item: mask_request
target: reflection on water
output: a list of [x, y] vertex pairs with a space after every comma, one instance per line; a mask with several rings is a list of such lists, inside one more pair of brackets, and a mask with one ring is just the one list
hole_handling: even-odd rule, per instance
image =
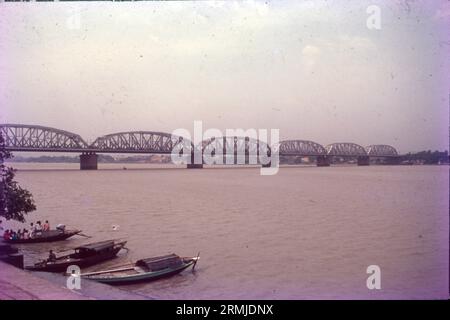
[[[105, 264], [113, 266], [143, 258], [175, 252], [183, 256], [194, 256], [201, 250], [201, 258], [194, 272], [187, 270], [176, 276], [151, 283], [124, 286], [128, 290], [153, 297], [167, 299], [229, 299], [374, 298], [445, 298], [448, 290], [448, 167], [428, 166], [377, 166], [363, 167], [349, 166], [324, 168], [310, 167], [282, 168], [276, 176], [260, 176], [257, 168], [188, 170], [182, 169], [81, 171], [77, 170], [18, 170], [17, 179], [34, 194], [38, 209], [28, 220], [50, 220], [53, 226], [60, 222], [93, 236], [92, 240], [78, 237], [58, 243], [23, 245], [29, 264], [45, 256], [50, 247], [61, 251], [87, 242], [126, 237], [130, 251]], [[373, 264], [380, 265], [382, 273], [382, 291], [369, 291], [366, 286], [366, 267]], [[19, 169], [40, 169], [40, 164], [18, 164]], [[78, 164], [57, 164], [58, 169], [78, 169]], [[95, 271], [105, 265], [89, 268]]]

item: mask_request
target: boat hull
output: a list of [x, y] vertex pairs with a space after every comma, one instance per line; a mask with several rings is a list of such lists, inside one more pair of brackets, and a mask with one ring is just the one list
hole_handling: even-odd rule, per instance
[[68, 267], [72, 265], [76, 265], [80, 268], [84, 268], [115, 258], [117, 254], [123, 247], [117, 247], [111, 251], [96, 255], [95, 256], [78, 259], [68, 260], [63, 261], [52, 264], [49, 263], [40, 265], [31, 266], [24, 268], [30, 271], [55, 272], [66, 272]]
[[113, 285], [126, 285], [147, 282], [154, 281], [162, 278], [166, 278], [177, 274], [190, 267], [194, 265], [195, 261], [191, 261], [183, 264], [179, 268], [167, 269], [154, 272], [139, 273], [120, 277], [108, 277], [88, 276], [84, 278], [106, 284]]
[[35, 243], [52, 242], [65, 240], [81, 232], [81, 230], [66, 231], [64, 232], [61, 231], [59, 232], [52, 230], [53, 231], [43, 232], [42, 231], [42, 235], [33, 238], [27, 239], [6, 240], [2, 240], [6, 243], [13, 244], [24, 244]]

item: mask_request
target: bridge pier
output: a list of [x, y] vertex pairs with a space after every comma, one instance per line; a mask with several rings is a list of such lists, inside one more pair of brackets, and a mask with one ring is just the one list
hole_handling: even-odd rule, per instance
[[194, 153], [191, 153], [191, 162], [187, 164], [187, 169], [202, 169], [203, 167], [203, 154], [202, 157], [202, 163], [198, 164], [195, 163], [195, 158]]
[[316, 162], [318, 167], [321, 167], [330, 166], [331, 158], [328, 156], [317, 156]]
[[187, 164], [187, 169], [201, 169], [203, 168], [203, 164]]
[[366, 166], [370, 165], [369, 158], [368, 156], [359, 156], [357, 160], [358, 167], [359, 166]]
[[80, 155], [80, 170], [97, 170], [98, 168], [98, 155], [95, 153], [84, 153]]

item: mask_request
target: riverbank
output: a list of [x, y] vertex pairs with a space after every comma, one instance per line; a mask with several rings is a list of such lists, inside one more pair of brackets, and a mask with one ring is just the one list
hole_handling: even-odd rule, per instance
[[83, 279], [81, 283], [81, 290], [71, 290], [66, 287], [67, 278], [60, 274], [56, 274], [37, 272], [32, 272], [19, 269], [6, 263], [0, 262], [0, 300], [139, 300], [150, 299], [149, 297], [133, 293], [113, 287]]

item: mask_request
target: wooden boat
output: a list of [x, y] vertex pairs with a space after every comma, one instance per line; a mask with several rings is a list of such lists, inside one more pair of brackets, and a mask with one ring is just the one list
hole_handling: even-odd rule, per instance
[[25, 239], [14, 239], [16, 240], [8, 239], [9, 240], [4, 239], [3, 241], [7, 243], [16, 244], [38, 243], [43, 242], [51, 242], [65, 240], [69, 238], [82, 232], [81, 230], [63, 230], [57, 229], [55, 230], [43, 231], [38, 233], [31, 238]]
[[19, 253], [18, 249], [9, 245], [4, 245], [0, 244], [0, 261], [2, 261], [8, 263], [17, 267], [18, 268], [23, 269], [23, 263], [24, 259], [23, 258], [23, 254]]
[[112, 285], [117, 285], [130, 284], [153, 281], [162, 278], [168, 277], [179, 273], [191, 266], [194, 270], [196, 264], [200, 257], [186, 257], [182, 258], [175, 254], [162, 256], [138, 260], [136, 263], [123, 266], [109, 270], [80, 274], [82, 278], [96, 281]]
[[124, 248], [126, 241], [117, 242], [114, 240], [105, 241], [87, 244], [73, 249], [74, 253], [55, 258], [57, 259], [51, 262], [47, 260], [37, 263], [33, 266], [28, 266], [24, 268], [33, 271], [58, 272], [65, 272], [70, 265], [75, 265], [81, 268], [90, 266], [114, 258], [120, 250]]

